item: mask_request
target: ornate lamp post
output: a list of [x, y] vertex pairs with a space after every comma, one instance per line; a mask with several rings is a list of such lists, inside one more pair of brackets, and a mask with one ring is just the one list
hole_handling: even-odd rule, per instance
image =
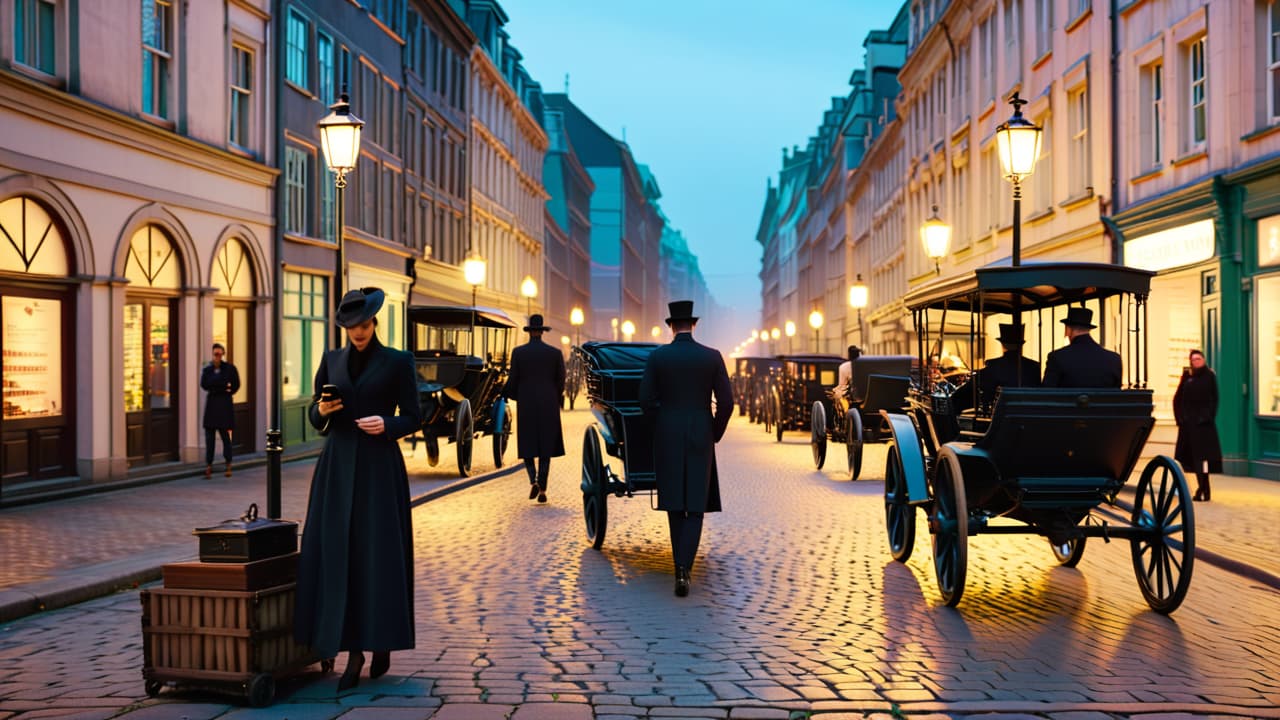
[[815, 353], [820, 352], [820, 330], [824, 323], [824, 317], [820, 310], [815, 308], [809, 315], [808, 320], [815, 333]]
[[532, 276], [526, 275], [521, 284], [521, 295], [525, 297], [527, 301], [527, 315], [531, 315], [531, 307], [532, 299], [536, 297], [538, 293], [538, 287], [536, 282]]
[[868, 306], [869, 302], [869, 290], [866, 284], [862, 280], [861, 274], [857, 274], [855, 283], [849, 289], [849, 306], [857, 310], [857, 316], [859, 340], [863, 341], [862, 314], [862, 310]]
[[621, 326], [621, 331], [624, 337], [624, 342], [631, 342], [633, 336], [636, 331], [636, 327], [632, 321], [626, 319]]
[[580, 327], [585, 323], [585, 316], [582, 308], [576, 306], [571, 309], [570, 316], [570, 323], [574, 328], [575, 335], [574, 342], [575, 345], [580, 345]]
[[997, 147], [1004, 177], [1013, 185], [1013, 217], [1011, 265], [1020, 266], [1021, 245], [1020, 210], [1021, 182], [1032, 174], [1040, 152], [1042, 129], [1022, 116], [1021, 107], [1027, 103], [1015, 93], [1010, 101], [1015, 111], [1009, 120], [999, 126], [996, 131]]
[[784, 325], [784, 332], [788, 340], [788, 353], [793, 352], [792, 339], [796, 334], [797, 330], [795, 322], [791, 320], [787, 320]]
[[471, 285], [472, 291], [471, 332], [469, 354], [474, 354], [475, 334], [475, 324], [478, 287], [484, 283], [487, 270], [487, 264], [483, 257], [473, 250], [463, 262], [464, 277], [467, 283]]
[[925, 221], [920, 230], [920, 235], [926, 256], [935, 261], [935, 274], [940, 274], [940, 260], [947, 255], [952, 234], [952, 228], [938, 216], [938, 206], [934, 204], [932, 215]]
[[357, 167], [358, 163], [362, 130], [364, 122], [350, 112], [349, 98], [344, 88], [339, 100], [330, 106], [330, 113], [318, 122], [321, 139], [321, 145], [326, 164], [335, 177], [337, 214], [336, 224], [337, 262], [334, 297], [336, 309], [344, 290], [345, 274], [344, 228], [345, 220], [344, 190], [346, 185], [346, 175]]

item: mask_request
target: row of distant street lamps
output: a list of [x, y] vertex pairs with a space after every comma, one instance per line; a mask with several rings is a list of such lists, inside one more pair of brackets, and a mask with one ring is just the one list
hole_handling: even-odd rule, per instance
[[[1042, 129], [1024, 117], [1020, 109], [1027, 103], [1015, 93], [1009, 101], [1013, 108], [1012, 116], [998, 127], [996, 133], [997, 147], [1004, 178], [1012, 184], [1013, 200], [1013, 214], [1011, 264], [1019, 267], [1021, 263], [1021, 183], [1032, 174], [1040, 153], [1042, 138]], [[948, 254], [953, 229], [939, 215], [939, 207], [935, 204], [929, 217], [920, 228], [920, 236], [926, 257], [934, 261], [936, 274], [940, 274], [940, 263]], [[782, 332], [779, 328], [752, 330], [750, 337], [735, 347], [734, 354], [741, 355], [749, 344], [758, 340], [762, 342], [777, 341], [784, 333], [788, 339], [788, 352], [796, 330], [795, 322], [787, 320]], [[849, 306], [857, 310], [859, 337], [862, 338], [862, 310], [869, 305], [869, 290], [859, 273], [848, 291]], [[809, 314], [808, 321], [815, 334], [815, 353], [820, 347], [820, 331], [824, 323], [823, 313], [815, 306]]]

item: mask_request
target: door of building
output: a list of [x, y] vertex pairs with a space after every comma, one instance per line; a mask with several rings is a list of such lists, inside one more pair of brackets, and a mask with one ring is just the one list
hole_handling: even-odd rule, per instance
[[175, 300], [168, 298], [141, 298], [129, 297], [124, 307], [123, 329], [124, 351], [123, 363], [126, 421], [126, 440], [128, 461], [131, 466], [178, 460], [178, 410], [180, 406], [176, 368], [179, 361], [176, 350], [177, 330]]
[[240, 378], [240, 389], [233, 397], [233, 421], [232, 444], [236, 457], [255, 451], [255, 439], [256, 399], [253, 390], [253, 377], [257, 355], [251, 308], [248, 303], [237, 303], [218, 300], [215, 304], [213, 316], [213, 342], [222, 344], [226, 350], [226, 360], [235, 366]]

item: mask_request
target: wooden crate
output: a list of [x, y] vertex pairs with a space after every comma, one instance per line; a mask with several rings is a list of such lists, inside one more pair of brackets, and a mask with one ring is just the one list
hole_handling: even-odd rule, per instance
[[258, 591], [227, 591], [161, 588], [141, 591], [144, 650], [144, 674], [148, 694], [154, 696], [165, 682], [228, 690], [245, 695], [253, 705], [269, 705], [274, 695], [274, 679], [313, 663], [316, 659], [310, 649], [296, 644], [293, 638], [293, 615], [296, 592], [294, 583]]

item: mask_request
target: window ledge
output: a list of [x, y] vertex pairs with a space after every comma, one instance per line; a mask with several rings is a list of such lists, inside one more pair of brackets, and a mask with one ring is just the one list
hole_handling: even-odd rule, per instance
[[1070, 211], [1089, 203], [1094, 197], [1094, 192], [1092, 188], [1087, 188], [1082, 192], [1072, 195], [1058, 205], [1064, 210]]
[[1052, 48], [1041, 55], [1035, 60], [1031, 64], [1030, 68], [1032, 71], [1036, 71], [1050, 60], [1052, 56]]
[[176, 123], [174, 121], [142, 111], [139, 117], [149, 123], [169, 130], [174, 131], [176, 127]]
[[336, 247], [336, 242], [321, 239], [288, 232], [284, 232], [284, 239], [291, 242], [325, 248], [332, 249]]
[[978, 121], [980, 122], [993, 112], [995, 105], [995, 99], [993, 98], [987, 100], [983, 107], [978, 114]]
[[1271, 124], [1255, 130], [1245, 135], [1241, 136], [1241, 141], [1246, 142], [1253, 142], [1267, 137], [1280, 131], [1280, 118], [1278, 118]]
[[1088, 18], [1092, 15], [1092, 8], [1090, 5], [1076, 17], [1067, 23], [1064, 29], [1068, 34], [1078, 27]]
[[1035, 225], [1046, 221], [1051, 218], [1056, 214], [1056, 210], [1052, 207], [1047, 207], [1037, 211], [1033, 212], [1025, 218], [1025, 224], [1030, 225]]
[[65, 89], [65, 83], [63, 79], [55, 75], [48, 74], [41, 70], [24, 64], [16, 60], [8, 66], [12, 70], [51, 87], [59, 89]]
[[1190, 152], [1178, 158], [1171, 160], [1170, 165], [1173, 167], [1180, 167], [1208, 157], [1207, 150], [1202, 148]]
[[1158, 165], [1130, 179], [1129, 183], [1136, 185], [1151, 180], [1155, 179], [1163, 175], [1166, 168], [1162, 165]]
[[229, 142], [226, 148], [229, 153], [247, 159], [256, 161], [258, 158], [258, 153], [247, 149], [240, 145], [234, 142]]
[[309, 90], [301, 86], [286, 78], [284, 81], [284, 85], [311, 99], [317, 99], [317, 96]]

